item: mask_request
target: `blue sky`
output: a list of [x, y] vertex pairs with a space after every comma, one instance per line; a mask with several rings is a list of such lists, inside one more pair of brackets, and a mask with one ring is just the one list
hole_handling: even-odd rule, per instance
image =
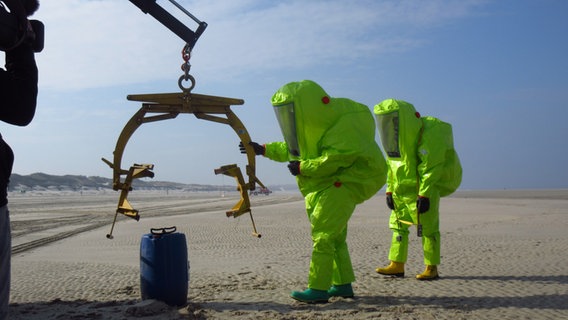
[[[564, 163], [568, 158], [566, 138], [568, 134], [568, 2], [561, 0], [484, 0], [346, 1], [178, 0], [189, 12], [210, 25], [195, 46], [190, 63], [197, 84], [192, 92], [244, 99], [246, 104], [232, 108], [246, 126], [253, 140], [260, 143], [282, 140], [270, 102], [271, 95], [284, 83], [306, 79], [317, 81], [331, 96], [351, 98], [372, 107], [384, 99], [395, 98], [410, 101], [424, 115], [434, 116], [453, 124], [455, 142], [464, 170], [462, 189], [568, 188], [568, 172]], [[40, 70], [40, 92], [36, 116], [31, 125], [22, 128], [0, 123], [0, 132], [16, 153], [14, 173], [27, 174], [37, 172], [112, 177], [112, 170], [99, 159], [111, 159], [118, 136], [124, 125], [140, 107], [139, 103], [125, 100], [128, 94], [179, 92], [177, 81], [181, 74], [183, 41], [127, 0], [59, 0], [41, 2], [40, 10], [32, 18], [42, 20], [46, 26], [45, 50], [36, 56]], [[247, 161], [238, 151], [238, 138], [228, 126], [197, 119], [190, 115], [181, 115], [174, 120], [145, 124], [133, 135], [124, 153], [123, 168], [135, 163], [154, 163], [155, 180], [211, 184], [232, 184], [233, 178], [214, 175], [213, 170], [222, 165], [236, 163], [243, 169]], [[257, 176], [267, 185], [296, 183], [284, 164], [257, 158]], [[189, 18], [179, 18], [193, 30], [197, 27]], [[167, 1], [159, 0], [160, 5], [177, 14]]]

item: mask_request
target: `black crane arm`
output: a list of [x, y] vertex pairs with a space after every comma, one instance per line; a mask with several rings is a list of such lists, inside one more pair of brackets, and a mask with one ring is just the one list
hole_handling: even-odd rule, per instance
[[173, 0], [168, 0], [171, 2], [198, 24], [196, 31], [193, 31], [168, 12], [154, 0], [128, 0], [142, 10], [145, 14], [149, 14], [186, 42], [191, 50], [201, 35], [205, 30], [207, 26], [207, 23], [199, 20]]

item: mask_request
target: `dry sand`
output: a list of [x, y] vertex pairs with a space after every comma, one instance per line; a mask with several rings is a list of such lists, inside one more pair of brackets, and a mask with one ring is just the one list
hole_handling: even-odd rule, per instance
[[[251, 236], [252, 228], [248, 214], [236, 219], [225, 217], [225, 212], [237, 202], [236, 194], [223, 197], [215, 193], [131, 193], [130, 202], [141, 212], [142, 220], [121, 219], [114, 231], [114, 240], [106, 239], [119, 193], [95, 194], [12, 194], [10, 198], [14, 253], [12, 260], [11, 319], [365, 319], [568, 319], [568, 190], [462, 192], [441, 201], [442, 263], [439, 268], [441, 280], [427, 282], [416, 281], [413, 276], [423, 270], [420, 240], [412, 233], [405, 279], [392, 279], [376, 274], [374, 268], [386, 263], [391, 233], [387, 226], [388, 212], [381, 193], [358, 207], [350, 222], [348, 240], [357, 280], [354, 284], [356, 297], [352, 299], [332, 298], [328, 304], [308, 305], [294, 301], [289, 296], [290, 290], [305, 289], [311, 249], [311, 242], [303, 200], [299, 194], [276, 192], [269, 196], [251, 196], [256, 227], [263, 236], [259, 239]], [[187, 237], [190, 271], [188, 305], [182, 308], [170, 307], [156, 301], [140, 301], [140, 238], [152, 228], [174, 226]]]

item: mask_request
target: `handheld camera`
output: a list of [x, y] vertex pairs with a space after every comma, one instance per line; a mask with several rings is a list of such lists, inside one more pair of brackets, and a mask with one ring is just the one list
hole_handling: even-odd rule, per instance
[[[42, 52], [44, 45], [44, 24], [38, 20], [28, 20], [22, 21], [23, 19], [14, 14], [12, 10], [8, 11], [6, 5], [2, 2], [0, 2], [0, 51], [8, 51], [18, 46], [25, 41], [29, 41], [35, 53], [36, 52]], [[23, 4], [24, 7], [28, 16], [32, 14], [36, 10], [39, 5], [37, 1], [31, 0], [33, 1], [28, 1], [36, 4], [35, 8], [29, 9], [27, 5]]]

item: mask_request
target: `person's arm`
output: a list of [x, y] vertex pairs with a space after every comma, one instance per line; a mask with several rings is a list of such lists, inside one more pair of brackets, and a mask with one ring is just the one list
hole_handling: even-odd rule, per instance
[[29, 43], [24, 43], [14, 49], [6, 52], [6, 70], [0, 70], [0, 120], [13, 125], [24, 126], [28, 125], [32, 120], [35, 114], [38, 90], [38, 71], [32, 47]]

